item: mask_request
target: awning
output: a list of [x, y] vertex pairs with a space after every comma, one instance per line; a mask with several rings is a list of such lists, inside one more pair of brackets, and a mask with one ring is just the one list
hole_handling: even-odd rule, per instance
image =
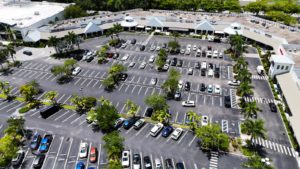
[[215, 34], [224, 34], [224, 31], [215, 31]]
[[162, 32], [160, 30], [156, 29], [155, 32]]
[[170, 29], [169, 27], [169, 30], [176, 31], [184, 31], [188, 32], [189, 30], [190, 29], [180, 28], [171, 27]]
[[146, 27], [145, 29], [147, 30], [151, 30], [153, 28]]
[[143, 25], [138, 25], [135, 27], [140, 28], [145, 28], [145, 26]]

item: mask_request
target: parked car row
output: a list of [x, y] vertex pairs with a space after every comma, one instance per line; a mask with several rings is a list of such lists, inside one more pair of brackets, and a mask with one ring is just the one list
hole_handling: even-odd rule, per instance
[[175, 169], [176, 166], [176, 169], [185, 169], [184, 164], [181, 162], [176, 163], [174, 167], [173, 162], [171, 159], [165, 159], [165, 165], [163, 163], [159, 158], [155, 158], [154, 160], [153, 167], [152, 165], [152, 161], [150, 157], [148, 156], [144, 156], [143, 161], [142, 159], [140, 155], [141, 154], [133, 154], [132, 157], [132, 163], [130, 157], [131, 156], [130, 151], [130, 150], [124, 150], [122, 153], [121, 163], [123, 168], [129, 168], [132, 164], [132, 168], [135, 169], [139, 169], [143, 168], [148, 169], [163, 169], [164, 167], [165, 166], [166, 168], [167, 169]]

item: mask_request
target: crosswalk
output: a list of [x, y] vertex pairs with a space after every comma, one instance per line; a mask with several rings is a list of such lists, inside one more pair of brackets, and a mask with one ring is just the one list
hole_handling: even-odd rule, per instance
[[285, 146], [271, 141], [270, 140], [266, 140], [261, 138], [256, 138], [258, 139], [253, 139], [252, 143], [255, 144], [262, 146], [266, 148], [271, 149], [275, 151], [289, 156], [296, 157], [295, 151], [290, 147]]
[[211, 152], [210, 162], [209, 165], [209, 169], [217, 169], [218, 167], [218, 161], [219, 153], [217, 152]]
[[276, 105], [277, 101], [278, 100], [273, 99], [265, 98], [251, 97], [243, 97], [246, 102], [255, 102], [263, 104], [275, 103]]
[[251, 78], [253, 79], [260, 80], [268, 80], [269, 77], [267, 76], [254, 75], [253, 74]]
[[234, 79], [233, 76], [233, 66], [228, 66], [228, 80], [233, 80]]
[[230, 93], [231, 103], [231, 108], [240, 109], [240, 107], [238, 106], [236, 94], [236, 89], [230, 89]]

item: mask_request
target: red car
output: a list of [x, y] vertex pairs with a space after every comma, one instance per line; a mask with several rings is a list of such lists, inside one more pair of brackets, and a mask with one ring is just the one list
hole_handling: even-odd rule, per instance
[[90, 161], [91, 163], [95, 163], [97, 160], [97, 158], [98, 152], [96, 147], [91, 147], [90, 154]]

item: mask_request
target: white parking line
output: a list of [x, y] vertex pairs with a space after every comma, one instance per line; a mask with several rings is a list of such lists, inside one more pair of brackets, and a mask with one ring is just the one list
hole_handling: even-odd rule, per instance
[[101, 146], [103, 145], [99, 144], [99, 146], [98, 155], [99, 153], [98, 157], [97, 161], [98, 159], [97, 164], [97, 169], [98, 169], [98, 168], [100, 165], [100, 160], [101, 150]]
[[106, 72], [104, 72], [101, 76], [102, 79], [106, 74]]
[[147, 127], [149, 123], [146, 123], [135, 135], [137, 136]]
[[18, 105], [13, 107], [13, 108], [7, 110], [6, 112], [10, 112], [11, 110], [19, 108], [22, 104], [25, 104], [23, 103], [19, 103]]
[[72, 124], [79, 120], [81, 117], [80, 115], [79, 117], [72, 121], [70, 124]]
[[73, 113], [73, 114], [61, 122], [65, 122], [66, 121], [75, 115], [77, 114], [75, 113]]
[[66, 114], [69, 113], [69, 110], [67, 111], [66, 112], [61, 114], [60, 116], [53, 120], [56, 121]]
[[[90, 142], [88, 151], [88, 155], [87, 160], [89, 161], [90, 157], [90, 152], [92, 143]], [[89, 168], [89, 162], [88, 163], [87, 161], [86, 168]]]
[[68, 150], [67, 156], [65, 162], [64, 167], [65, 169], [68, 161], [68, 160], [71, 149], [73, 141], [73, 138], [69, 138], [71, 139], [70, 146]]
[[92, 81], [93, 83], [94, 79], [89, 80], [91, 81], [86, 85], [86, 88], [87, 86], [88, 88], [91, 83]]
[[126, 106], [126, 104], [124, 104], [120, 112], [121, 114]]
[[62, 101], [61, 100], [65, 95], [64, 93], [57, 101], [58, 102]]
[[161, 162], [163, 169], [165, 169], [164, 161], [162, 155], [161, 157]]
[[195, 162], [194, 165], [195, 169], [198, 169], [197, 164]]
[[135, 84], [131, 92], [132, 94], [137, 86]]
[[76, 84], [82, 79], [78, 77], [78, 79], [74, 84], [74, 85], [78, 85]]
[[65, 101], [64, 100], [63, 104], [66, 104], [68, 100], [73, 96], [71, 95], [69, 95]]
[[92, 87], [94, 88], [99, 82], [99, 80], [96, 80], [96, 82]]
[[184, 135], [181, 137], [177, 144], [179, 144], [187, 134], [188, 132], [189, 131], [185, 131]]
[[53, 168], [51, 169], [55, 169], [55, 165], [58, 157], [58, 155], [62, 146], [62, 143], [64, 139], [64, 137], [61, 137], [61, 140], [59, 148], [56, 156], [55, 159], [53, 166]]
[[84, 81], [79, 85], [81, 86], [89, 79], [84, 79]]
[[130, 85], [128, 85], [125, 90], [126, 93]]
[[145, 87], [143, 86], [141, 86], [138, 92], [138, 95], [140, 95], [141, 90]]
[[176, 112], [175, 120], [174, 123], [178, 122], [177, 121], [179, 112]]
[[1, 108], [0, 109], [1, 110], [3, 110], [8, 107], [16, 103], [16, 101], [13, 101], [13, 102]]

